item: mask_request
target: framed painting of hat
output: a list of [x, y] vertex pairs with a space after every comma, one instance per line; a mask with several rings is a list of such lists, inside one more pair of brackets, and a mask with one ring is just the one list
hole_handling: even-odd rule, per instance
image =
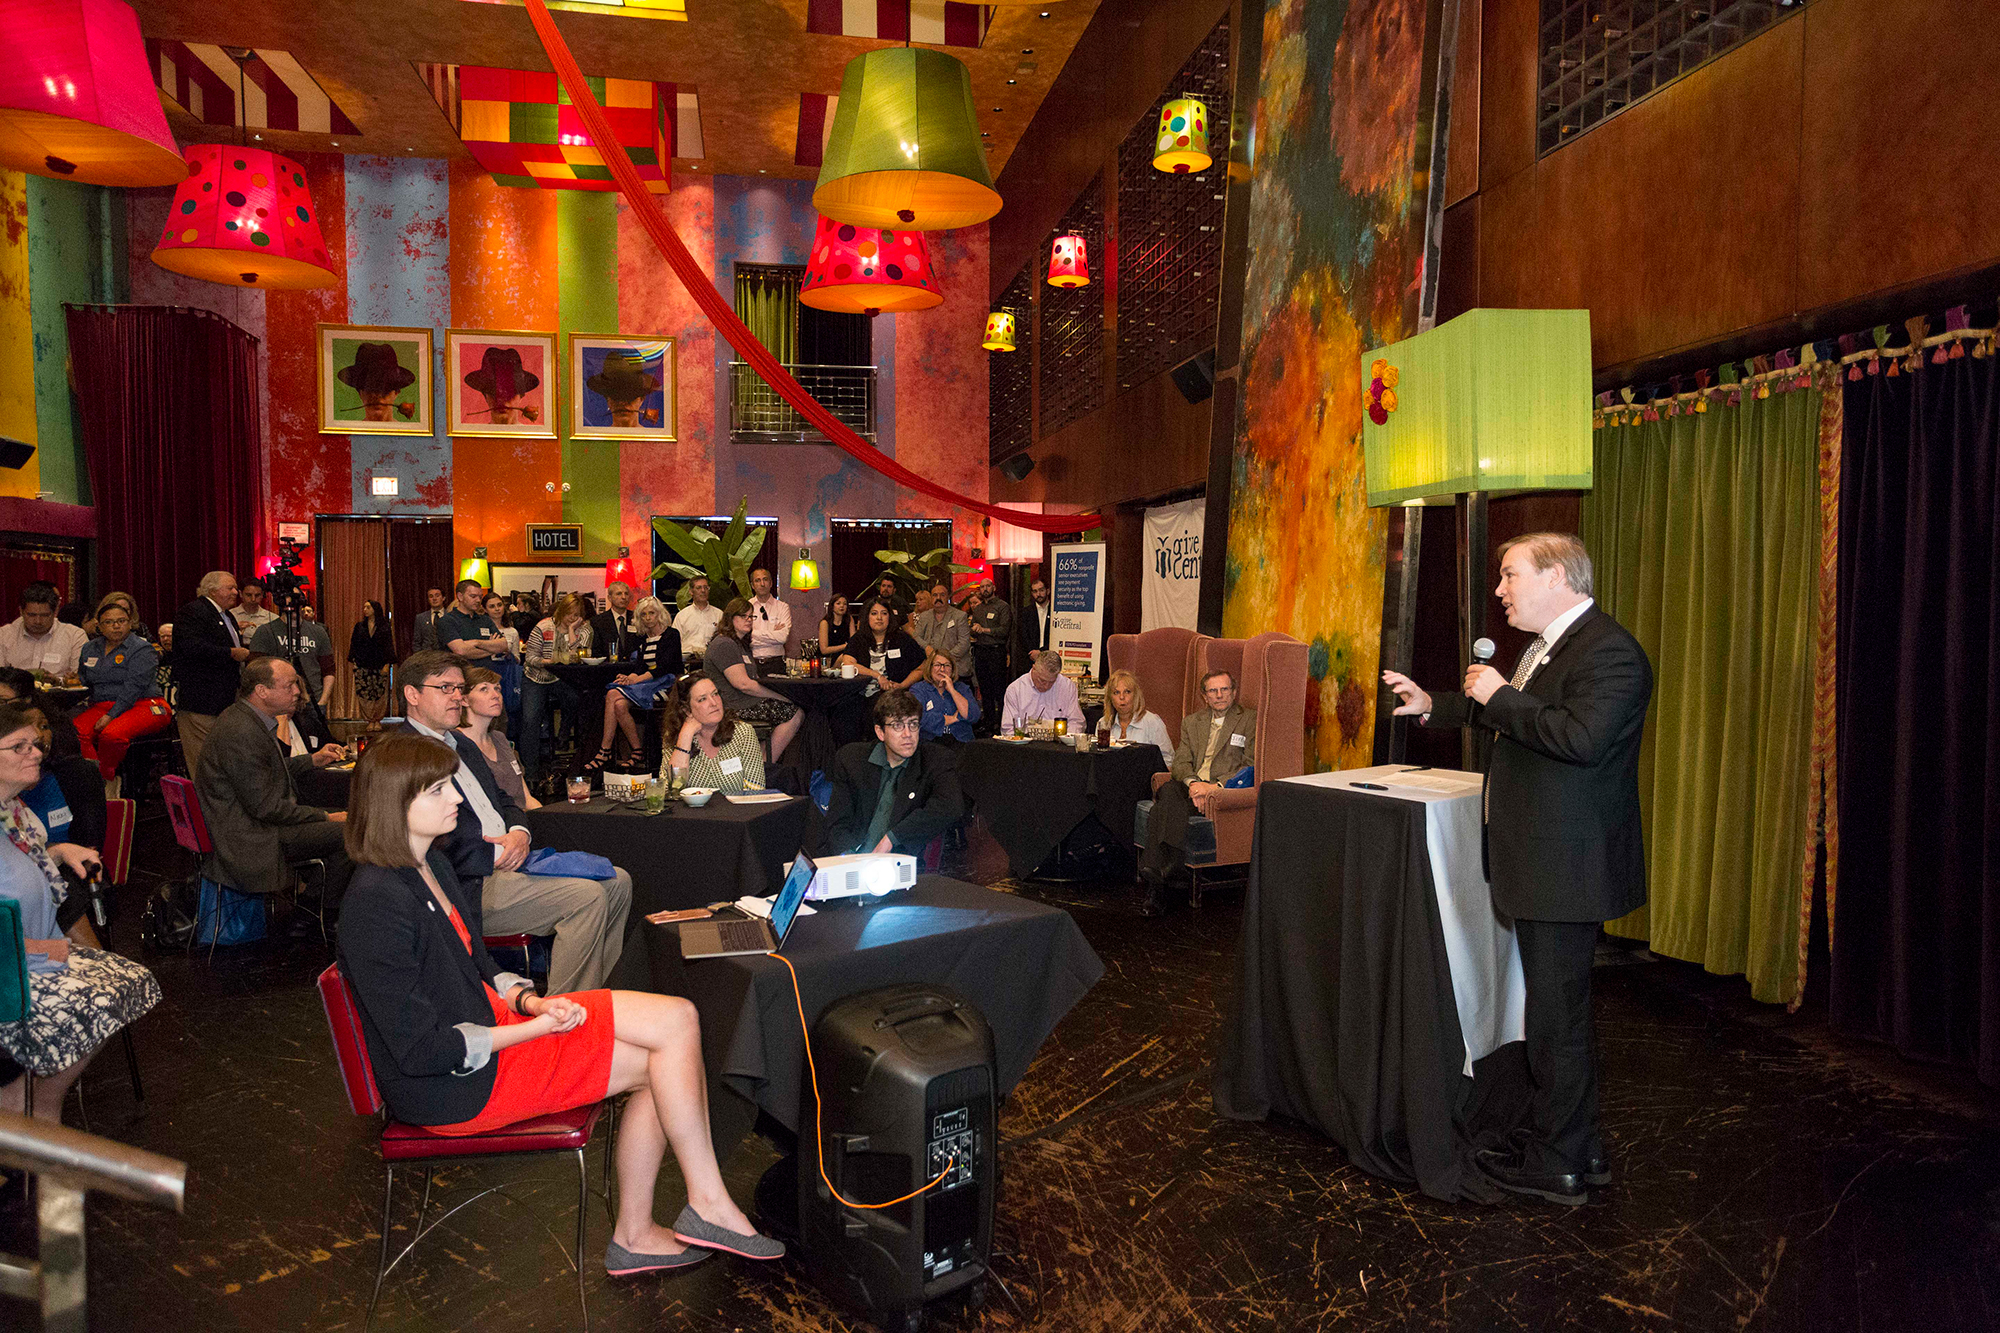
[[552, 376], [557, 359], [555, 333], [456, 329], [446, 331], [449, 434], [465, 436], [555, 437], [556, 382]]
[[566, 400], [571, 414], [569, 434], [570, 438], [673, 441], [676, 437], [676, 340], [668, 336], [568, 334], [569, 385]]
[[317, 325], [319, 432], [339, 434], [431, 435], [433, 431], [432, 333], [428, 328]]

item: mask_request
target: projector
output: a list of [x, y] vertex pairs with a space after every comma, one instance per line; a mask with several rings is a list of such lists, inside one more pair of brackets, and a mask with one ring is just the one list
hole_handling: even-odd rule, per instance
[[916, 857], [902, 854], [858, 854], [823, 858], [815, 860], [816, 872], [809, 885], [806, 896], [808, 901], [821, 902], [835, 899], [876, 895], [913, 887], [917, 879]]

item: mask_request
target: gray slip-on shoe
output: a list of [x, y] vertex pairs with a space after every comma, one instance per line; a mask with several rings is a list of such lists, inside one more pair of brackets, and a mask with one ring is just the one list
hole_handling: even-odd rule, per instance
[[757, 1233], [736, 1233], [705, 1221], [689, 1203], [678, 1217], [673, 1229], [676, 1238], [686, 1244], [722, 1251], [750, 1259], [767, 1261], [782, 1258], [787, 1250], [782, 1242]]
[[705, 1260], [708, 1256], [707, 1250], [692, 1249], [679, 1254], [642, 1254], [629, 1251], [614, 1241], [608, 1242], [605, 1257], [606, 1272], [613, 1277], [688, 1267]]

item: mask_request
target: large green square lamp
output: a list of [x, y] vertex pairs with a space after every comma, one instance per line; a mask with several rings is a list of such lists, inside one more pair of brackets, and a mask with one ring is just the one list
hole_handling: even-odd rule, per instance
[[[1489, 588], [1487, 500], [1494, 493], [1590, 489], [1594, 476], [1589, 311], [1476, 309], [1408, 339], [1363, 353], [1358, 367], [1364, 396], [1363, 444], [1369, 505], [1415, 507], [1451, 499], [1456, 508], [1460, 666], [1471, 664], [1473, 643], [1485, 634]], [[1382, 659], [1407, 675], [1412, 667], [1421, 523], [1407, 510], [1392, 530]], [[1377, 757], [1395, 763], [1404, 749], [1404, 734], [1388, 722], [1394, 706], [1386, 690], [1378, 698]], [[1466, 731], [1466, 766], [1475, 768], [1474, 737]]]

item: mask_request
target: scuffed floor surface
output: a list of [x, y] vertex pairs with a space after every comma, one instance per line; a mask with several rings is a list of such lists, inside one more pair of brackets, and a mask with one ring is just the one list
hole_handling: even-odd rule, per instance
[[[1088, 1333], [1146, 1330], [1922, 1330], [2000, 1330], [2000, 1100], [1966, 1083], [1831, 1040], [1817, 1023], [1749, 1004], [1735, 984], [1669, 962], [1598, 969], [1607, 1131], [1618, 1182], [1585, 1207], [1444, 1205], [1360, 1175], [1330, 1143], [1296, 1128], [1218, 1122], [1208, 1107], [1207, 1064], [1232, 972], [1240, 892], [1220, 891], [1196, 914], [1141, 920], [1123, 882], [1047, 888], [1006, 882], [992, 844], [978, 837], [956, 872], [1071, 909], [1108, 967], [1104, 980], [1061, 1025], [1006, 1108], [994, 1289], [984, 1311], [942, 1310], [937, 1328]], [[190, 1163], [187, 1215], [172, 1218], [111, 1199], [91, 1203], [91, 1323], [96, 1329], [360, 1329], [375, 1262], [382, 1189], [371, 1124], [346, 1110], [312, 978], [327, 956], [317, 944], [254, 946], [213, 964], [154, 958], [168, 1001], [138, 1029], [149, 1102], [137, 1115], [115, 1046], [83, 1080], [93, 1128]], [[574, 1280], [553, 1238], [573, 1235], [574, 1172], [560, 1162], [454, 1170], [445, 1184], [511, 1179], [538, 1214], [490, 1197], [457, 1214], [390, 1277], [377, 1327], [492, 1332], [580, 1328]], [[867, 1326], [829, 1309], [793, 1262], [762, 1268], [722, 1256], [684, 1274], [610, 1280], [600, 1266], [608, 1225], [594, 1200], [586, 1279], [593, 1329], [843, 1331]], [[745, 1206], [771, 1152], [752, 1139], [726, 1165]], [[20, 1207], [0, 1215], [0, 1248], [30, 1245]], [[661, 1216], [670, 1219], [681, 1199], [671, 1166], [661, 1188]], [[405, 1226], [416, 1196], [399, 1196]], [[137, 948], [129, 920], [118, 943]]]

